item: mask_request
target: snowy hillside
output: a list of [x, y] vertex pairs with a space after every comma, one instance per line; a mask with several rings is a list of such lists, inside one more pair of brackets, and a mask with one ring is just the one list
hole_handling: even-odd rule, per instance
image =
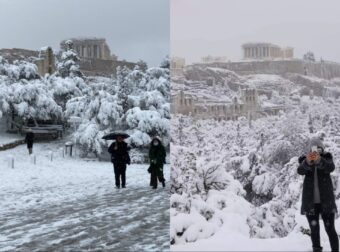
[[[338, 180], [340, 165], [340, 100], [311, 95], [307, 96], [292, 95], [288, 91], [285, 96], [280, 96], [288, 109], [277, 116], [264, 117], [250, 122], [245, 118], [240, 118], [236, 121], [195, 120], [189, 117], [174, 115], [171, 128], [172, 143], [171, 156], [172, 168], [171, 177], [172, 183], [171, 194], [171, 238], [172, 250], [185, 251], [185, 250], [202, 251], [209, 250], [214, 244], [214, 250], [255, 251], [307, 251], [310, 247], [309, 227], [305, 217], [300, 215], [300, 209], [303, 177], [297, 174], [298, 157], [306, 152], [309, 138], [316, 135], [323, 137], [327, 150], [333, 154], [337, 170], [332, 175], [335, 187], [336, 199], [340, 198], [340, 184]], [[257, 85], [263, 85], [264, 76], [253, 76], [246, 79]], [[322, 226], [322, 239], [325, 250], [329, 249], [327, 236]], [[340, 231], [340, 221], [336, 219], [336, 228]], [[281, 85], [272, 81], [272, 77], [267, 80], [274, 85]], [[286, 81], [288, 87], [294, 86], [290, 81]], [[340, 199], [337, 204], [340, 208]]]
[[[214, 67], [210, 67], [199, 65], [187, 66], [184, 72], [184, 77], [176, 77], [172, 79], [171, 93], [175, 94], [181, 91], [200, 100], [216, 102], [223, 102], [227, 103], [231, 101], [233, 97], [240, 97], [239, 89], [250, 88], [256, 88], [257, 92], [260, 96], [261, 105], [266, 106], [266, 103], [271, 105], [283, 105], [286, 97], [291, 97], [303, 95], [308, 95], [312, 94], [316, 96], [331, 97], [340, 97], [340, 83], [338, 79], [327, 80], [318, 78], [313, 76], [309, 76], [298, 74], [292, 74], [288, 73], [283, 76], [271, 74], [265, 74], [239, 75], [232, 71], [226, 69]], [[291, 105], [289, 103], [285, 105]]]

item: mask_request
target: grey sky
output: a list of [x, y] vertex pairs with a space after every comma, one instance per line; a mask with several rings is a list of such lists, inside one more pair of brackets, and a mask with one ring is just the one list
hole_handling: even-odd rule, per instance
[[49, 44], [55, 49], [59, 49], [59, 42], [64, 39], [72, 37], [87, 36], [93, 36], [106, 38], [112, 53], [116, 54], [120, 59], [125, 59], [129, 61], [145, 60], [151, 66], [158, 65], [161, 61], [169, 52], [169, 0], [0, 0], [0, 48], [17, 48], [38, 49]]
[[270, 42], [283, 46], [292, 46], [296, 57], [301, 58], [304, 53], [309, 50], [313, 51], [317, 59], [321, 58], [328, 60], [340, 62], [340, 1], [336, 0], [321, 1], [317, 0], [171, 0], [171, 21], [170, 25], [171, 37], [171, 54], [184, 57], [190, 62], [199, 61], [201, 57], [206, 55], [225, 56], [232, 60], [240, 60], [242, 56], [241, 44], [248, 42]]

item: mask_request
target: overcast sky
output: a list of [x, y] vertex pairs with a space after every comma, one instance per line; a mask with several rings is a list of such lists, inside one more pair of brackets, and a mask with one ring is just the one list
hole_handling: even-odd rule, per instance
[[283, 46], [290, 46], [294, 47], [296, 57], [301, 58], [304, 53], [309, 50], [313, 51], [318, 60], [322, 57], [323, 59], [340, 62], [340, 0], [328, 0], [324, 1], [316, 0], [171, 0], [171, 21], [170, 25], [171, 37], [171, 54], [184, 57], [190, 62], [200, 60], [202, 56], [209, 55], [227, 56], [230, 60], [240, 60], [242, 56], [241, 45], [246, 42], [270, 42]]
[[72, 37], [87, 36], [93, 36], [106, 38], [112, 53], [116, 54], [119, 58], [134, 61], [141, 59], [145, 60], [149, 66], [153, 66], [158, 65], [161, 61], [169, 52], [169, 0], [0, 0], [0, 48], [17, 48], [38, 49], [49, 44], [55, 49], [59, 50], [59, 42], [64, 39]]

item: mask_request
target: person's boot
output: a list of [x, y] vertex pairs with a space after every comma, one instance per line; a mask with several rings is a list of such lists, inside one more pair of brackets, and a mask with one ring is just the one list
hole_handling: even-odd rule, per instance
[[116, 189], [120, 189], [120, 185], [116, 185]]
[[324, 248], [320, 247], [313, 247], [313, 252], [322, 252], [322, 249]]
[[163, 179], [162, 183], [163, 189], [165, 186], [165, 181]]

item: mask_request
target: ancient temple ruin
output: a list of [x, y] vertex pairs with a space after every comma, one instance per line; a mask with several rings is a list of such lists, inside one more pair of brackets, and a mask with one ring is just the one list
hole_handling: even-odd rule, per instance
[[37, 66], [39, 75], [43, 76], [46, 74], [53, 74], [56, 70], [55, 56], [53, 51], [51, 47], [45, 47], [40, 50], [38, 60], [37, 58], [34, 62]]
[[117, 56], [111, 53], [111, 51], [107, 43], [105, 38], [99, 38], [92, 37], [88, 38], [73, 38], [64, 40], [60, 42], [61, 51], [66, 50], [67, 46], [67, 41], [72, 41], [73, 44], [72, 47], [76, 52], [80, 59], [79, 65], [82, 73], [87, 76], [103, 76], [110, 77], [116, 75], [116, 70], [118, 66], [123, 67], [127, 67], [131, 69], [135, 67], [136, 63], [132, 62], [128, 62], [124, 60], [118, 60]]
[[250, 119], [255, 119], [259, 117], [260, 109], [257, 91], [254, 89], [242, 89], [240, 98], [234, 97], [233, 102], [210, 101], [206, 101], [185, 93], [182, 90], [172, 96], [171, 105], [171, 113], [176, 114], [190, 115], [194, 117], [194, 118], [203, 119], [230, 120], [237, 120], [240, 116], [244, 116]]
[[92, 59], [113, 60], [117, 60], [116, 56], [112, 55], [109, 47], [104, 38], [73, 38], [61, 41], [60, 46], [61, 50], [65, 50], [67, 48], [66, 41], [71, 40], [73, 43], [73, 48], [77, 53], [80, 58], [87, 59]]
[[280, 46], [270, 43], [247, 43], [242, 45], [243, 53], [243, 58], [246, 59], [292, 59], [294, 56], [294, 49], [291, 47], [281, 48]]

